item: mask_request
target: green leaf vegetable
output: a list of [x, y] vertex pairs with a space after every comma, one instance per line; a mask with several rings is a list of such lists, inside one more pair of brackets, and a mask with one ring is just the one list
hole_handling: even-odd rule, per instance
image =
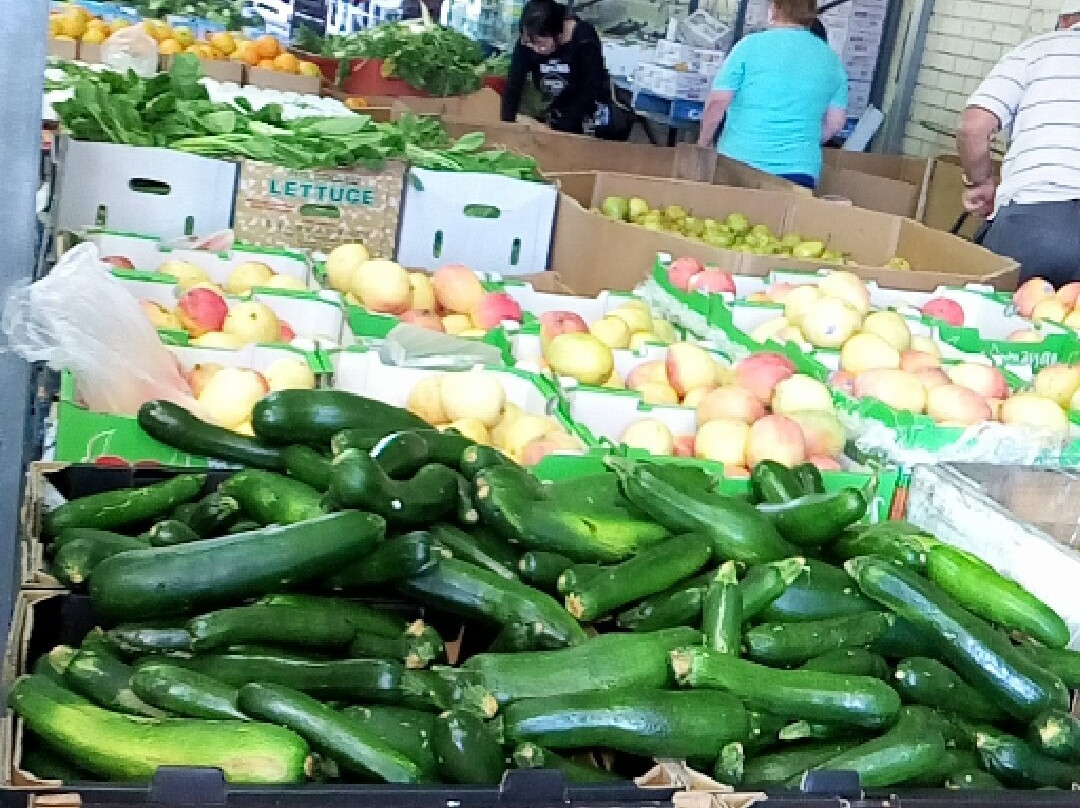
[[194, 55], [177, 56], [170, 71], [148, 79], [107, 71], [95, 72], [59, 64], [67, 79], [51, 81], [52, 89], [72, 89], [72, 98], [53, 104], [66, 132], [78, 140], [169, 148], [218, 159], [247, 158], [300, 170], [361, 165], [377, 169], [387, 160], [407, 160], [417, 167], [439, 170], [493, 173], [520, 179], [540, 179], [535, 159], [496, 149], [484, 149], [484, 134], [470, 133], [453, 142], [437, 118], [407, 115], [394, 122], [376, 123], [369, 115], [311, 116], [286, 121], [280, 104], [270, 104], [255, 111], [245, 98], [230, 102], [213, 102], [200, 81], [200, 67]]

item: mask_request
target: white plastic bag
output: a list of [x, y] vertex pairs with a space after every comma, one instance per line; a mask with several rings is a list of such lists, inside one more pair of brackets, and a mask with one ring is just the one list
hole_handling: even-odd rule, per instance
[[49, 275], [32, 284], [14, 288], [4, 306], [2, 324], [8, 348], [29, 361], [45, 361], [54, 369], [72, 371], [76, 381], [76, 390], [87, 407], [98, 412], [132, 415], [149, 399], [168, 399], [191, 409], [197, 407], [174, 355], [166, 348], [140, 306], [103, 263], [94, 244], [83, 243], [65, 254]]
[[111, 69], [123, 73], [130, 69], [140, 76], [147, 78], [154, 76], [158, 71], [158, 45], [155, 39], [149, 35], [143, 24], [123, 28], [107, 38], [101, 47], [101, 61]]

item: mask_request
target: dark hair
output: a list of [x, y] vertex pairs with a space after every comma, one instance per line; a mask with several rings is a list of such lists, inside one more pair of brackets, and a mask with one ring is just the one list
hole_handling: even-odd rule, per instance
[[775, 10], [788, 21], [799, 25], [810, 26], [816, 18], [817, 14], [816, 0], [772, 0]]
[[520, 29], [523, 34], [532, 37], [549, 37], [556, 38], [562, 35], [567, 13], [567, 6], [553, 0], [528, 0], [523, 7], [520, 18]]

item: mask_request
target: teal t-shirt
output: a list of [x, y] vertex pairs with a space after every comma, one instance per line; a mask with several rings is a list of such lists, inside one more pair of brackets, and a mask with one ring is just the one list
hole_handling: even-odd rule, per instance
[[821, 135], [826, 111], [829, 106], [846, 109], [848, 100], [847, 78], [841, 61], [828, 45], [808, 30], [800, 28], [776, 28], [753, 34], [740, 41], [732, 50], [714, 81], [713, 90], [735, 92], [725, 118], [717, 152], [773, 174], [804, 174], [819, 178], [822, 164]]

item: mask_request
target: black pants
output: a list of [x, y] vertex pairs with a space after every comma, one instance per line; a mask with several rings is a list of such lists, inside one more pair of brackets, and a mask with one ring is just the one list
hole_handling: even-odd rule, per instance
[[998, 212], [982, 239], [982, 245], [994, 252], [1014, 259], [1021, 264], [1021, 282], [1033, 277], [1043, 277], [1057, 287], [1073, 281], [1080, 281], [1080, 200], [1027, 204], [1009, 204]]

